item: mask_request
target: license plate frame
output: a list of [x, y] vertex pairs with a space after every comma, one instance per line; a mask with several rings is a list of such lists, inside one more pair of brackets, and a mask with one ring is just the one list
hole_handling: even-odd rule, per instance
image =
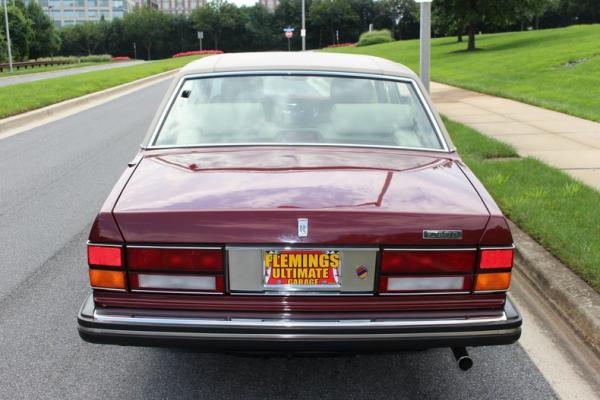
[[319, 291], [342, 290], [342, 274], [343, 252], [338, 249], [309, 248], [295, 249], [270, 248], [261, 250], [262, 283], [265, 290], [284, 291]]

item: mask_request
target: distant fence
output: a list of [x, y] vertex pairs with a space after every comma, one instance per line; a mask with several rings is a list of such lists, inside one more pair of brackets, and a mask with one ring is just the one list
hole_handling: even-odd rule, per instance
[[[58, 65], [67, 64], [72, 64], [72, 62], [63, 60], [57, 60], [53, 61], [49, 60], [47, 61], [37, 61], [15, 62], [13, 64], [13, 68], [17, 70], [22, 69], [20, 68], [26, 69], [30, 67], [32, 68], [37, 67]], [[5, 71], [9, 69], [9, 63], [0, 63], [0, 73]]]

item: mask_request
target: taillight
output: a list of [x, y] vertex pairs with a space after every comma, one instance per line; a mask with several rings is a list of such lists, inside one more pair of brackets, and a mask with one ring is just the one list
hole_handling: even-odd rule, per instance
[[461, 292], [470, 291], [472, 284], [472, 276], [467, 276], [382, 276], [380, 279], [380, 291], [385, 292], [407, 293], [412, 292], [450, 292], [459, 291]]
[[122, 267], [123, 263], [123, 251], [122, 246], [96, 245], [89, 244], [87, 248], [88, 260], [88, 264], [91, 266], [120, 267]]
[[458, 292], [499, 292], [508, 290], [510, 282], [513, 263], [514, 248], [491, 248], [485, 247], [478, 251], [474, 248], [438, 249], [383, 249], [381, 257], [381, 273], [379, 283], [379, 292], [394, 294]]
[[506, 249], [499, 249], [485, 248], [480, 251], [480, 258], [479, 269], [511, 269], [513, 264], [514, 248]]
[[473, 283], [473, 274], [476, 264], [477, 250], [473, 248], [441, 249], [386, 249], [382, 252], [381, 263], [381, 275], [379, 285], [380, 292], [387, 293], [430, 293], [467, 292], [471, 290]]
[[511, 270], [513, 265], [514, 251], [514, 247], [509, 248], [482, 248], [480, 252], [478, 272], [475, 278], [475, 283], [474, 292], [489, 292], [506, 291], [509, 287], [511, 279]]
[[120, 245], [112, 245], [88, 244], [87, 249], [90, 285], [94, 288], [100, 289], [119, 290], [126, 290], [127, 286], [125, 274], [123, 267], [123, 247]]
[[223, 257], [221, 248], [209, 249], [183, 248], [170, 248], [166, 247], [162, 248], [152, 247], [128, 247], [127, 252], [127, 265], [130, 270], [159, 271], [157, 270], [176, 272], [221, 272], [223, 269]]
[[100, 270], [96, 269], [90, 269], [89, 272], [90, 283], [92, 287], [96, 288], [113, 289], [125, 289], [126, 287], [125, 273], [122, 271]]
[[476, 292], [480, 291], [479, 292], [483, 291], [487, 292], [492, 291], [504, 291], [508, 290], [510, 284], [511, 276], [511, 272], [503, 272], [501, 273], [484, 273], [478, 274], [476, 278], [475, 289]]
[[475, 266], [476, 253], [476, 249], [440, 250], [416, 250], [392, 249], [383, 251], [381, 266], [382, 273], [387, 274], [412, 273], [469, 273], [473, 271]]
[[127, 246], [127, 266], [129, 271], [129, 282], [132, 291], [183, 292], [201, 293], [205, 292], [212, 293], [224, 293], [224, 263], [223, 250], [219, 248], [163, 247], [141, 246]]
[[224, 275], [218, 275], [195, 276], [187, 275], [157, 274], [137, 273], [129, 273], [132, 290], [157, 291], [202, 292], [224, 292]]

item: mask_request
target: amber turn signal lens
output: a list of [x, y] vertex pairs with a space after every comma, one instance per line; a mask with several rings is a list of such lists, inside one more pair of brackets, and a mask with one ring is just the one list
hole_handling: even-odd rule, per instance
[[503, 272], [501, 273], [492, 273], [478, 274], [476, 278], [475, 291], [501, 291], [506, 290], [509, 288], [511, 277], [511, 273], [507, 272]]
[[115, 271], [89, 269], [90, 285], [95, 288], [120, 289], [126, 289], [126, 285], [125, 276], [124, 272], [119, 271]]

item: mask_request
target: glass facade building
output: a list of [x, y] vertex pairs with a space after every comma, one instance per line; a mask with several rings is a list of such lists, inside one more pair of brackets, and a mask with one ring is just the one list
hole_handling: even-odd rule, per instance
[[138, 5], [138, 0], [38, 0], [38, 2], [46, 14], [52, 18], [56, 26], [58, 27], [80, 23], [98, 21], [103, 18], [108, 21], [114, 18], [122, 18], [127, 11]]
[[189, 14], [195, 9], [203, 6], [207, 4], [207, 0], [158, 0], [159, 9], [165, 13], [176, 14]]

